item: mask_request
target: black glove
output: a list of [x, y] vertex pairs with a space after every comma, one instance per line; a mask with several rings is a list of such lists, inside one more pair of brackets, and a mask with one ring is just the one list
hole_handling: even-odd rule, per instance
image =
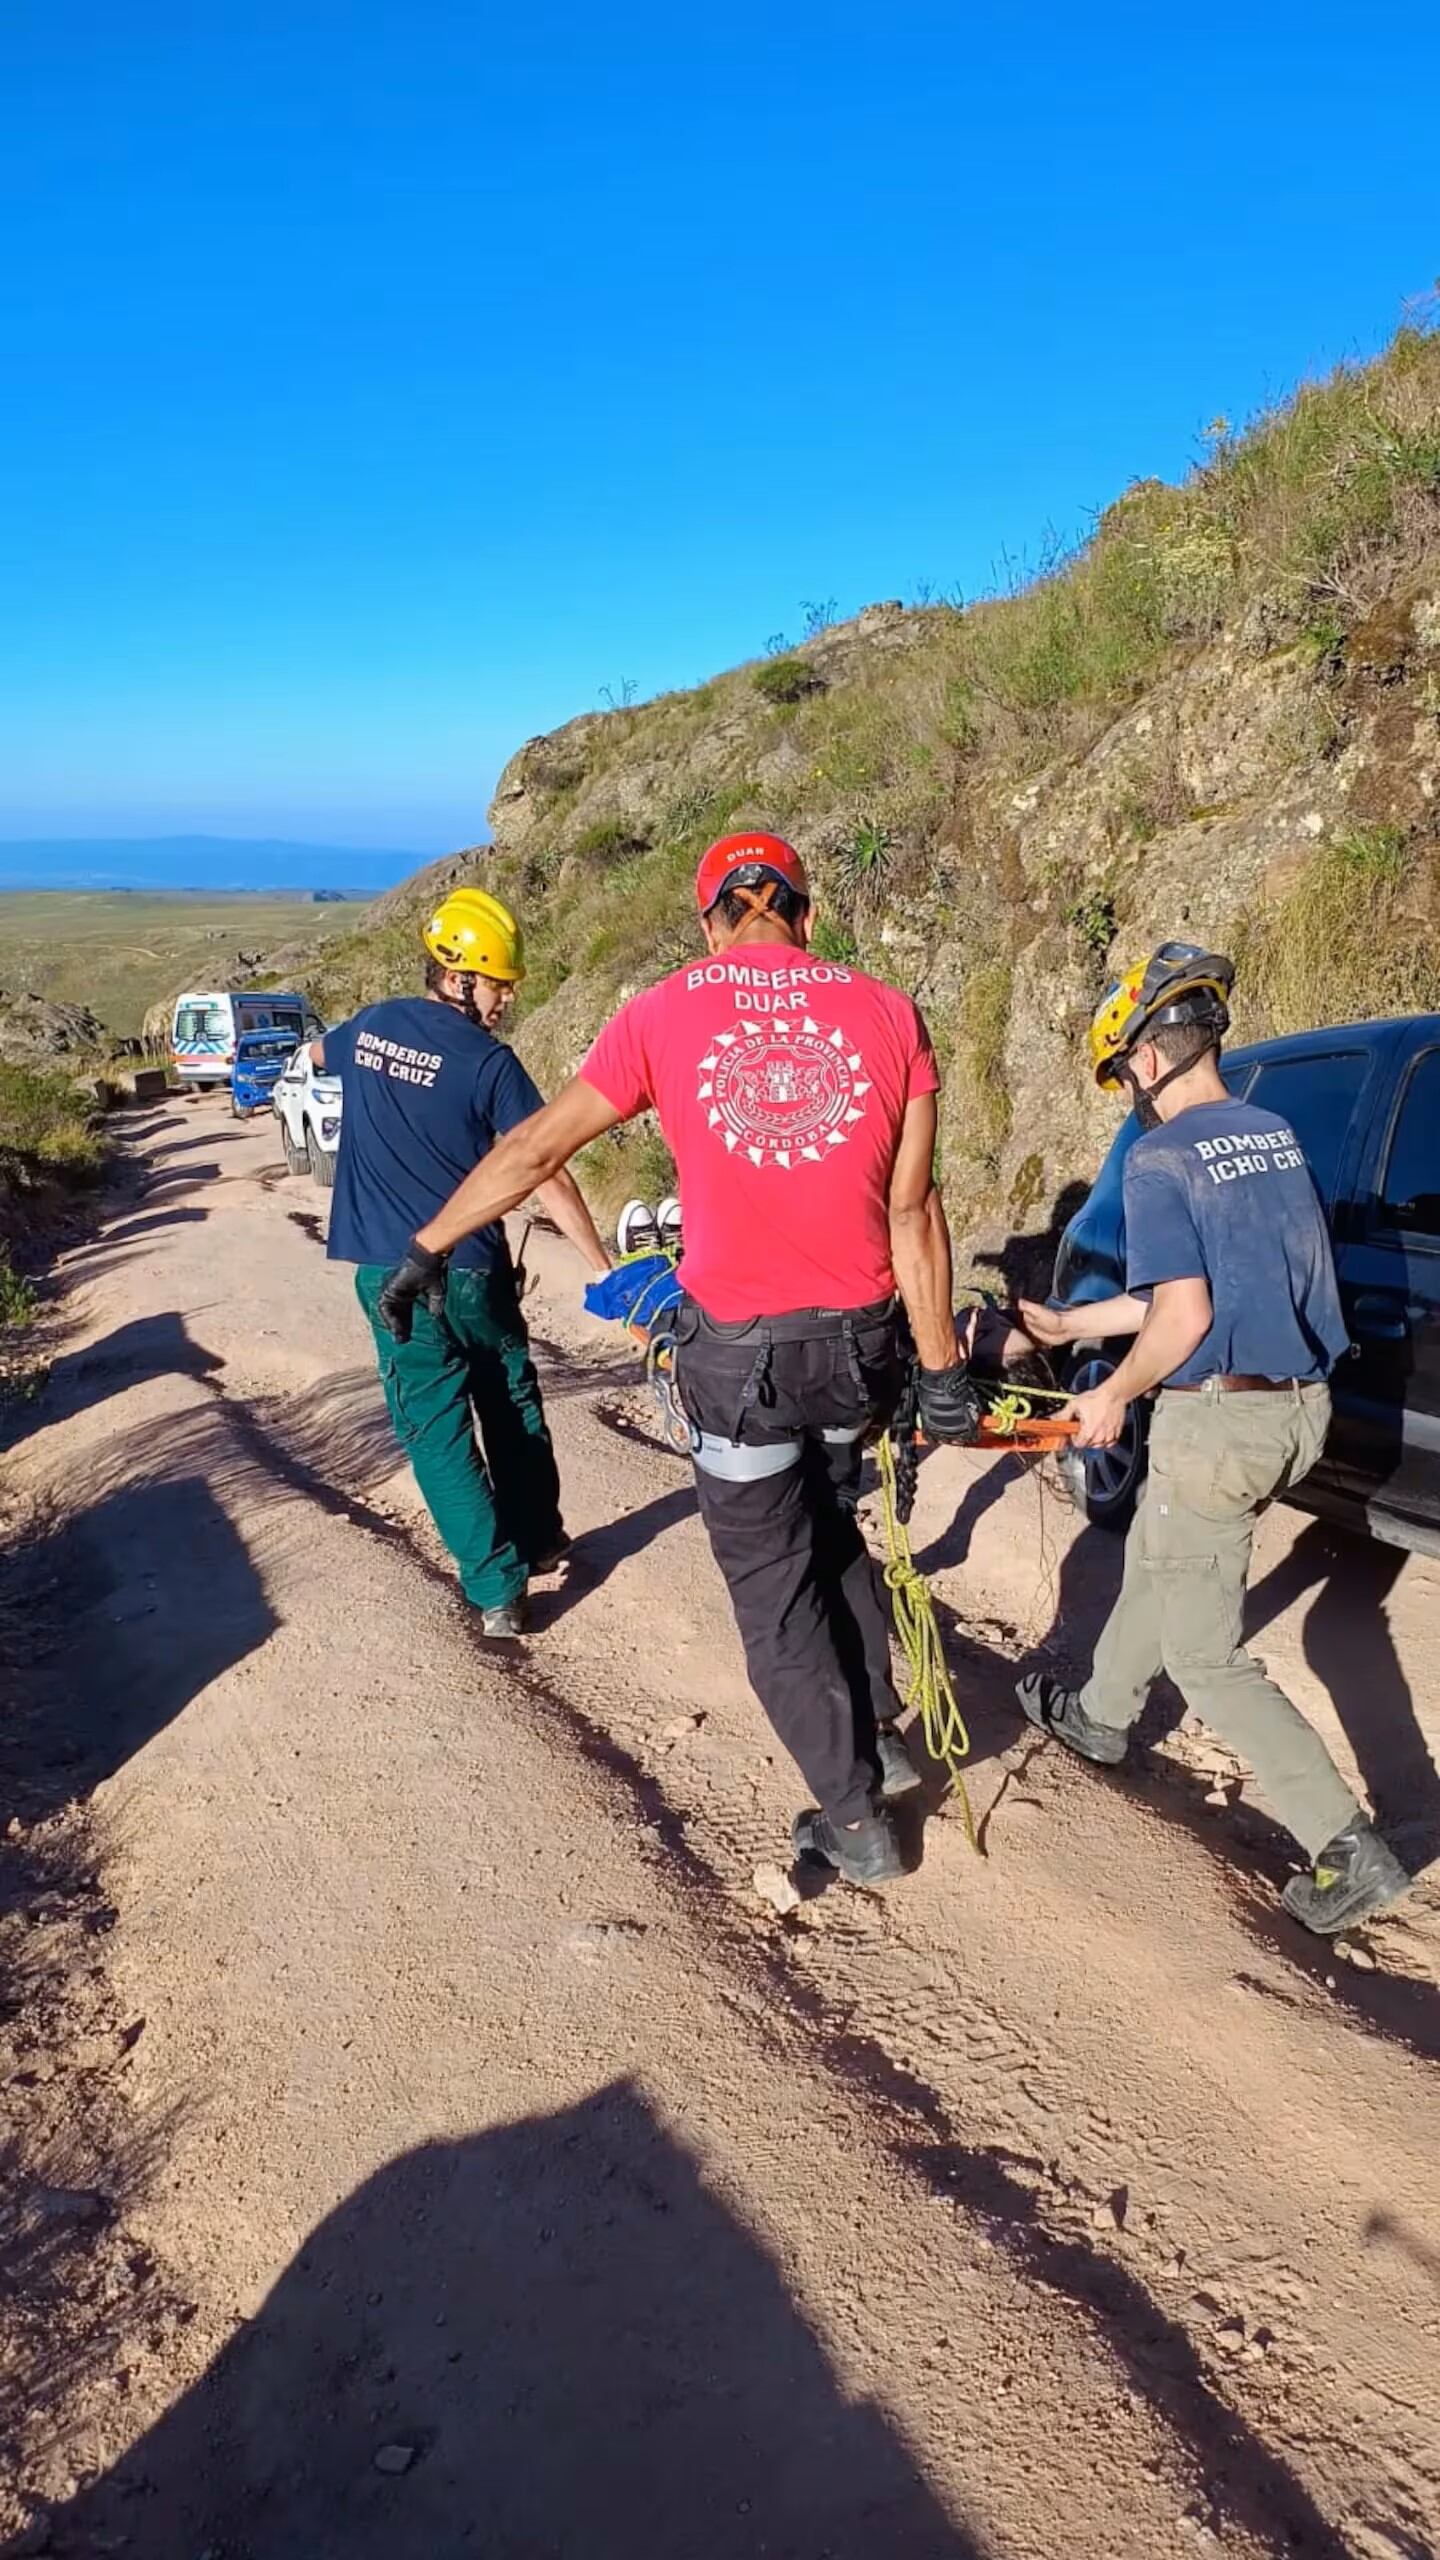
[[982, 1410], [980, 1399], [970, 1381], [967, 1363], [959, 1362], [941, 1370], [918, 1369], [917, 1406], [919, 1427], [924, 1437], [933, 1442], [972, 1443], [977, 1439]]
[[445, 1311], [448, 1256], [433, 1254], [413, 1239], [404, 1260], [388, 1273], [379, 1294], [376, 1311], [380, 1321], [395, 1340], [403, 1344], [411, 1340], [414, 1307], [418, 1300], [436, 1320], [442, 1319]]

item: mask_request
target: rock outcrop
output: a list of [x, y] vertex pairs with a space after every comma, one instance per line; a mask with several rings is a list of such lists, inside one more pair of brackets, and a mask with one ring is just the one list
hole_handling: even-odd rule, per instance
[[0, 1063], [41, 1068], [71, 1065], [106, 1048], [109, 1037], [102, 1022], [86, 1007], [53, 1001], [32, 993], [9, 993], [0, 988]]
[[[417, 928], [438, 891], [459, 878], [482, 879], [523, 915], [531, 964], [516, 1037], [544, 1086], [571, 1072], [615, 1004], [694, 949], [693, 868], [710, 837], [746, 823], [776, 827], [801, 846], [818, 886], [820, 948], [898, 979], [925, 1006], [946, 1070], [943, 1170], [957, 1225], [982, 1255], [1049, 1230], [1069, 1184], [1091, 1173], [1114, 1125], [1114, 1106], [1086, 1086], [1082, 1031], [1117, 967], [1173, 934], [1232, 949], [1241, 964], [1236, 1029], [1253, 1035], [1371, 1012], [1440, 1006], [1440, 340], [1409, 332], [1375, 366], [1345, 371], [1213, 452], [1181, 489], [1146, 482], [1116, 502], [1077, 558], [1017, 596], [972, 608], [883, 604], [686, 692], [579, 718], [522, 746], [502, 774], [490, 813], [495, 843], [447, 858], [390, 894], [299, 974], [330, 1012], [415, 978]], [[653, 1139], [648, 1162], [605, 1154], [615, 1189], [653, 1170]]]

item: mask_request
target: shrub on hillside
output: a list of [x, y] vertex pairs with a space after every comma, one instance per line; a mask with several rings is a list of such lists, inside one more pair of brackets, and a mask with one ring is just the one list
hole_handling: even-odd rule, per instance
[[1434, 847], [1409, 846], [1401, 830], [1383, 825], [1353, 832], [1315, 851], [1287, 895], [1243, 916], [1233, 938], [1238, 976], [1250, 1023], [1277, 1035], [1329, 1023], [1440, 1009], [1440, 971], [1429, 914], [1440, 858]]
[[650, 841], [645, 831], [623, 817], [609, 816], [593, 822], [581, 830], [570, 849], [577, 858], [596, 862], [624, 861], [644, 852]]
[[778, 705], [792, 705], [825, 689], [824, 680], [817, 670], [798, 657], [782, 656], [765, 661], [754, 670], [752, 680], [754, 687], [768, 702]]
[[0, 1152], [25, 1169], [83, 1177], [96, 1172], [103, 1152], [92, 1107], [66, 1074], [0, 1063]]

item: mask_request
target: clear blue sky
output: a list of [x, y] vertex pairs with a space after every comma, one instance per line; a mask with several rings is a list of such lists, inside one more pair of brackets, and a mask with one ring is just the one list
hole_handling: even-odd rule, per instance
[[1378, 345], [1440, 267], [1440, 25], [1433, 5], [1277, 1], [1243, 10], [733, 0], [727, 9], [435, 0], [10, 0], [0, 38], [8, 139], [0, 186], [6, 386], [0, 405], [0, 835], [210, 829], [440, 848], [476, 837], [496, 771], [514, 745], [632, 681], [644, 695], [754, 654], [813, 597], [849, 610], [929, 581], [981, 589], [1004, 553], [1034, 556], [1049, 526], [1071, 535], [1132, 476], [1180, 473], [1217, 410], [1239, 418], [1307, 372]]

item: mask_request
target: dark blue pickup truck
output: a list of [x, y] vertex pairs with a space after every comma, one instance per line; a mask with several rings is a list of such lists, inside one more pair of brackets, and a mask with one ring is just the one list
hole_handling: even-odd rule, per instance
[[[1329, 1217], [1352, 1348], [1333, 1376], [1335, 1417], [1324, 1460], [1292, 1498], [1299, 1505], [1398, 1545], [1440, 1554], [1440, 1014], [1335, 1027], [1229, 1051], [1221, 1066], [1231, 1093], [1260, 1103], [1289, 1122], [1306, 1152]], [[1138, 1130], [1132, 1115], [1120, 1129], [1089, 1196], [1060, 1239], [1051, 1294], [1054, 1303], [1071, 1306], [1115, 1295], [1124, 1282], [1123, 1162]], [[1146, 1413], [1141, 1407], [1118, 1448], [1075, 1461], [1071, 1486], [1093, 1520], [1118, 1527], [1128, 1521], [1144, 1470]], [[1097, 1382], [1124, 1353], [1124, 1342], [1075, 1346], [1065, 1379], [1078, 1387]]]

